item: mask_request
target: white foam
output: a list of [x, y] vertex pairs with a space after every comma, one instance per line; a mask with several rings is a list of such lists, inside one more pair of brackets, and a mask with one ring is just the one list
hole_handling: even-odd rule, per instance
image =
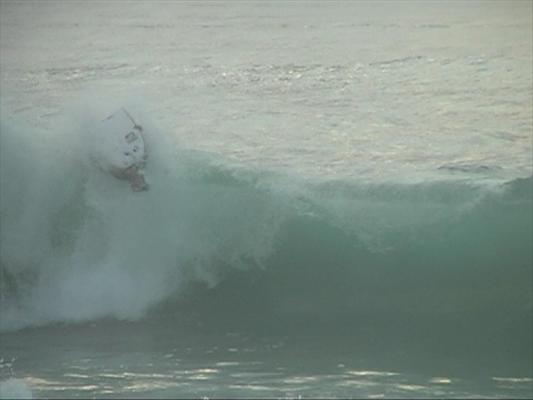
[[[17, 297], [3, 301], [0, 329], [16, 329], [29, 325], [39, 325], [54, 321], [80, 321], [109, 316], [125, 319], [140, 318], [148, 308], [177, 291], [189, 280], [201, 280], [212, 286], [218, 282], [220, 267], [252, 265], [268, 254], [280, 214], [279, 207], [269, 203], [252, 187], [241, 188], [203, 180], [202, 164], [188, 166], [167, 134], [156, 128], [138, 107], [129, 105], [128, 109], [145, 129], [149, 158], [145, 173], [152, 186], [148, 192], [134, 194], [126, 183], [116, 179], [93, 165], [85, 152], [87, 136], [91, 131], [91, 123], [99, 123], [98, 112], [84, 108], [80, 113], [78, 126], [73, 122], [50, 132], [23, 126], [11, 120], [2, 131], [2, 240], [1, 263], [19, 289]], [[116, 109], [115, 104], [105, 108]]]
[[4, 381], [0, 382], [0, 399], [32, 399], [33, 397], [31, 389], [22, 379], [11, 378]]

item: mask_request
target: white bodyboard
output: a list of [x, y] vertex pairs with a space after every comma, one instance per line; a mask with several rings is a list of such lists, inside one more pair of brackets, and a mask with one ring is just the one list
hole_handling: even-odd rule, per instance
[[[143, 136], [143, 130], [141, 126], [136, 123], [128, 112], [124, 109], [120, 109], [105, 119], [101, 121], [94, 133], [95, 140], [92, 153], [92, 157], [101, 169], [110, 173], [117, 178], [131, 180], [132, 177], [142, 179], [142, 183], [135, 182], [132, 186], [136, 192], [142, 186], [142, 190], [146, 190], [144, 179], [142, 173], [147, 157], [146, 148]], [[131, 174], [132, 170], [135, 171], [134, 175]]]

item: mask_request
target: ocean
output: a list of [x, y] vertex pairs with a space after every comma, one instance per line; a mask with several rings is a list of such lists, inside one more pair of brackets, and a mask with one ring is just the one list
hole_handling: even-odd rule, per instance
[[[532, 398], [533, 388], [533, 3], [529, 1], [130, 1], [0, 1], [0, 398]], [[144, 129], [148, 158], [145, 171], [150, 190], [139, 193], [95, 165], [90, 153], [102, 120], [124, 107]]]

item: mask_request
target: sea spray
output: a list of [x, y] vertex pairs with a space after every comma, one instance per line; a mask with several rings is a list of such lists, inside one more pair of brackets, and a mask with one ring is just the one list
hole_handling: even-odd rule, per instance
[[[267, 254], [283, 214], [277, 203], [269, 200], [269, 195], [246, 185], [213, 182], [208, 167], [190, 163], [170, 147], [164, 137], [146, 121], [141, 121], [149, 133], [146, 138], [150, 149], [150, 157], [146, 172], [151, 188], [149, 192], [139, 194], [131, 192], [127, 186], [94, 166], [85, 152], [93, 125], [86, 125], [77, 132], [58, 133], [41, 141], [31, 140], [43, 132], [19, 128], [7, 123], [2, 126], [2, 243], [3, 299], [1, 329], [15, 329], [28, 325], [59, 321], [78, 321], [107, 316], [122, 318], [138, 318], [151, 306], [178, 290], [188, 280], [200, 279], [212, 286], [218, 281], [219, 270], [232, 266], [242, 268], [259, 265]], [[75, 144], [70, 147], [68, 157], [63, 155], [66, 142], [65, 137]]]

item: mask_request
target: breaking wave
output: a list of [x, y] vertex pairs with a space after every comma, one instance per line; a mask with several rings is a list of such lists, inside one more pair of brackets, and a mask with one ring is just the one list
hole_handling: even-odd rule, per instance
[[128, 186], [94, 167], [84, 152], [91, 129], [90, 123], [59, 127], [54, 134], [2, 118], [0, 183], [2, 304], [0, 327], [3, 331], [51, 323], [84, 321], [107, 317], [137, 319], [169, 305], [184, 315], [198, 315], [207, 324], [243, 325], [251, 329], [310, 332], [340, 331], [351, 325], [350, 335], [415, 335], [423, 342], [437, 330], [452, 338], [459, 329], [466, 343], [479, 342], [501, 345], [503, 351], [531, 354], [532, 276], [532, 177], [491, 185], [473, 181], [435, 181], [415, 184], [395, 183], [318, 182], [266, 172], [227, 167], [213, 155], [181, 150], [144, 117], [150, 156], [146, 174], [152, 189], [144, 193], [132, 193]]

